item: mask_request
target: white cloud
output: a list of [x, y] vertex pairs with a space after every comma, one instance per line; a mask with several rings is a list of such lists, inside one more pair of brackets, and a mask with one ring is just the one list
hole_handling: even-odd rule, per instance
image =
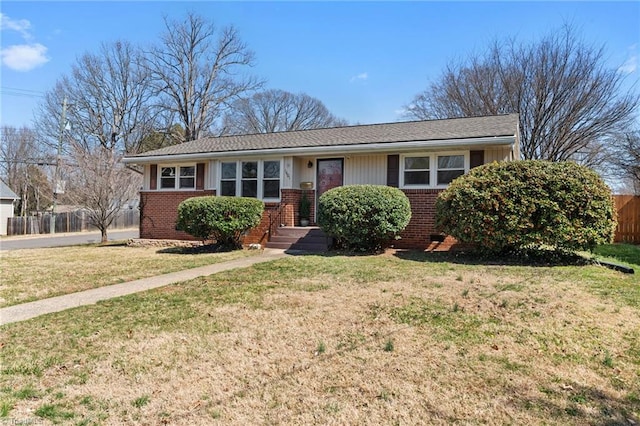
[[618, 71], [626, 74], [630, 74], [634, 73], [637, 69], [638, 63], [638, 57], [639, 56], [636, 55], [629, 57], [621, 67], [619, 67]]
[[2, 59], [2, 64], [7, 67], [16, 71], [29, 71], [44, 64], [50, 60], [46, 55], [47, 49], [44, 45], [37, 43], [34, 44], [28, 44], [10, 46], [1, 50], [0, 55]]
[[30, 40], [32, 37], [29, 31], [31, 27], [30, 21], [24, 19], [18, 20], [11, 19], [10, 17], [5, 14], [0, 13], [0, 29], [5, 30], [10, 30], [19, 32], [25, 40]]
[[628, 47], [628, 55], [627, 59], [623, 64], [623, 65], [618, 68], [618, 71], [625, 74], [631, 74], [637, 71], [638, 66], [638, 62], [637, 45], [635, 44]]
[[361, 73], [355, 76], [350, 79], [350, 82], [353, 82], [359, 80], [367, 80], [368, 78], [368, 73], [364, 72], [365, 73]]
[[16, 71], [26, 72], [43, 65], [50, 60], [47, 56], [47, 47], [39, 43], [34, 43], [31, 31], [31, 25], [30, 21], [23, 19], [16, 20], [11, 18], [5, 14], [0, 14], [0, 28], [3, 32], [4, 30], [18, 32], [27, 44], [16, 44], [5, 47], [0, 50], [0, 54], [2, 65]]

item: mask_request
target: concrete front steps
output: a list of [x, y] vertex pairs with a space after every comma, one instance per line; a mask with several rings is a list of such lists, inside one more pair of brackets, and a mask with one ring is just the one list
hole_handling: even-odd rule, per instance
[[289, 250], [297, 250], [311, 252], [324, 252], [328, 251], [330, 240], [320, 228], [311, 226], [306, 227], [282, 227], [278, 228], [275, 234], [266, 245], [267, 248], [273, 248]]

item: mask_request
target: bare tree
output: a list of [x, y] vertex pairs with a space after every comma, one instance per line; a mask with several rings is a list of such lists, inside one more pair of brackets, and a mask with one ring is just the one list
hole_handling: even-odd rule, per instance
[[101, 231], [101, 242], [107, 242], [107, 229], [111, 225], [127, 202], [135, 198], [141, 183], [141, 175], [125, 167], [121, 162], [121, 154], [99, 145], [89, 150], [81, 145], [73, 145], [73, 164], [65, 167], [67, 175], [71, 176], [67, 187], [66, 196], [74, 204], [84, 207], [88, 213], [90, 222]]
[[162, 148], [178, 144], [184, 140], [184, 132], [182, 128], [179, 124], [175, 124], [167, 130], [160, 130], [154, 131], [144, 137], [140, 145], [141, 152], [144, 152]]
[[611, 173], [621, 181], [626, 184], [630, 192], [640, 195], [640, 131], [636, 131], [625, 133], [614, 138], [608, 145], [611, 153], [608, 163], [612, 169]]
[[185, 20], [178, 22], [165, 20], [166, 31], [161, 38], [161, 44], [151, 49], [147, 56], [147, 68], [152, 74], [156, 92], [161, 98], [161, 105], [177, 118], [184, 129], [184, 141], [194, 140], [207, 133], [222, 115], [225, 109], [231, 102], [247, 92], [259, 88], [262, 83], [251, 77], [239, 74], [244, 68], [253, 64], [254, 59], [253, 54], [241, 40], [235, 28], [229, 27], [218, 30], [213, 24], [194, 14], [188, 14]]
[[50, 162], [46, 152], [41, 151], [43, 147], [38, 144], [37, 136], [33, 130], [25, 127], [19, 129], [9, 126], [3, 126], [1, 130], [0, 145], [0, 174], [7, 185], [15, 191], [20, 198], [18, 206], [18, 214], [24, 216], [33, 210], [38, 211], [50, 204], [52, 199], [52, 188], [48, 181], [45, 171]]
[[294, 94], [286, 91], [273, 89], [257, 93], [250, 97], [237, 100], [233, 103], [228, 113], [224, 116], [222, 134], [231, 134], [268, 133], [276, 132], [340, 126], [346, 125], [347, 121], [333, 116], [321, 101], [306, 94]]
[[[129, 43], [124, 41], [118, 41], [111, 44], [103, 44], [98, 54], [87, 53], [80, 57], [72, 67], [71, 73], [60, 78], [53, 89], [47, 93], [36, 120], [38, 131], [53, 145], [57, 144], [61, 135], [61, 118], [63, 114], [69, 125], [62, 123], [62, 127], [69, 138], [89, 150], [98, 145], [108, 149], [131, 153], [138, 152], [143, 138], [153, 130], [156, 125], [156, 111], [153, 106], [150, 76], [145, 67], [140, 66], [141, 57], [139, 51]], [[62, 111], [65, 100], [68, 107]]]
[[527, 44], [512, 41], [504, 44], [494, 43], [485, 54], [473, 57], [464, 63], [449, 65], [439, 79], [435, 81], [423, 92], [417, 95], [407, 109], [409, 118], [426, 119], [489, 115], [518, 112], [520, 116], [521, 148], [524, 158], [558, 161], [577, 158], [586, 165], [595, 165], [603, 153], [602, 144], [607, 138], [626, 129], [632, 121], [639, 104], [638, 94], [622, 93], [623, 75], [615, 70], [606, 68], [603, 48], [597, 49], [580, 42], [570, 27], [566, 27], [561, 31], [554, 32], [537, 43]]

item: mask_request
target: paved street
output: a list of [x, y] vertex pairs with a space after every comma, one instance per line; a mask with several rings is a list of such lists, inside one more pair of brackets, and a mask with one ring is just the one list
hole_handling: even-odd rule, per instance
[[[38, 248], [56, 247], [100, 242], [101, 235], [99, 231], [57, 234], [52, 235], [48, 234], [7, 237], [0, 238], [0, 250], [8, 250]], [[112, 230], [108, 231], [108, 237], [109, 241], [133, 238], [138, 238], [139, 234], [138, 229], [127, 229], [123, 230]]]

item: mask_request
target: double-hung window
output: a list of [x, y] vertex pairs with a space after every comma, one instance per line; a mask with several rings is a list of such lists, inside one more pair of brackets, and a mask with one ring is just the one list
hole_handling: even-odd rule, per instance
[[258, 161], [242, 161], [242, 184], [241, 195], [244, 197], [249, 197], [258, 198]]
[[416, 156], [414, 157], [404, 157], [404, 186], [428, 186], [430, 183], [430, 156]]
[[402, 157], [401, 168], [401, 186], [407, 188], [427, 188], [442, 187], [448, 185], [453, 180], [459, 176], [463, 175], [468, 169], [468, 153], [446, 153], [445, 155], [431, 154], [424, 154], [406, 155]]
[[464, 174], [465, 172], [465, 155], [445, 155], [437, 157], [437, 185], [446, 185], [456, 178]]
[[160, 168], [160, 189], [195, 189], [195, 181], [196, 167], [192, 165], [193, 166], [164, 166]]
[[184, 189], [188, 188], [191, 189], [195, 188], [195, 182], [196, 166], [183, 166], [179, 168], [179, 188]]
[[239, 196], [270, 200], [277, 200], [280, 198], [281, 164], [280, 160], [255, 160], [251, 161], [239, 161], [221, 162], [220, 187], [219, 195], [228, 196]]
[[161, 167], [160, 188], [162, 189], [175, 189], [176, 167]]
[[236, 162], [222, 162], [221, 165], [221, 174], [220, 195], [225, 196], [236, 196], [236, 185], [237, 179], [236, 174], [237, 166]]
[[262, 185], [263, 193], [262, 197], [266, 199], [280, 199], [280, 161], [263, 161], [263, 176]]

